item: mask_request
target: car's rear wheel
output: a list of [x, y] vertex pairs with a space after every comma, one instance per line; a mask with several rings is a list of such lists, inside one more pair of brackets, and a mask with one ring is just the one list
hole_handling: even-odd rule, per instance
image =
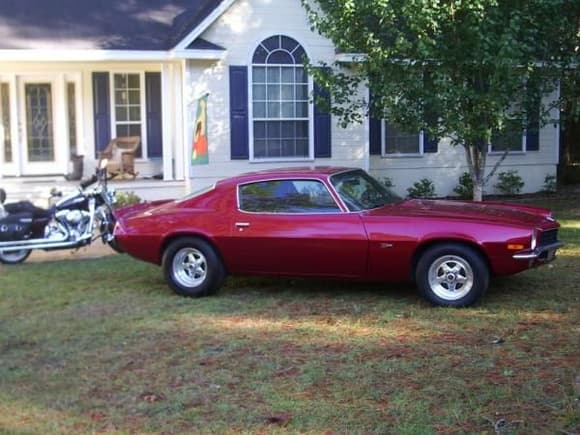
[[0, 251], [0, 263], [7, 264], [17, 264], [23, 262], [28, 258], [31, 253], [31, 249], [21, 249], [23, 250], [11, 251]]
[[171, 288], [178, 294], [183, 296], [194, 297], [206, 296], [215, 293], [221, 286], [225, 277], [225, 271], [222, 261], [214, 248], [204, 240], [192, 237], [183, 237], [172, 242], [165, 251], [163, 258], [163, 267], [165, 279]]
[[436, 245], [426, 250], [421, 256], [416, 267], [415, 276], [418, 288], [423, 296], [430, 302], [436, 305], [458, 307], [471, 305], [483, 296], [489, 287], [489, 269], [486, 262], [478, 252], [470, 247], [455, 243]]

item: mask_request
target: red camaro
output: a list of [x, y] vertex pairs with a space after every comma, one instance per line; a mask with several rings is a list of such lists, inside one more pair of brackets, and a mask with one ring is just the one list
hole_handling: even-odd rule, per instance
[[552, 218], [549, 210], [523, 205], [432, 200], [402, 200], [360, 169], [323, 167], [274, 170], [246, 174], [223, 180], [208, 188], [179, 200], [141, 204], [119, 210], [115, 236], [122, 248], [133, 257], [162, 266], [166, 280], [176, 293], [187, 296], [205, 296], [218, 290], [227, 274], [306, 276], [396, 282], [414, 280], [423, 296], [434, 304], [448, 306], [466, 306], [478, 300], [488, 288], [490, 276], [510, 275], [554, 260], [557, 249], [563, 245], [557, 238], [559, 224]]

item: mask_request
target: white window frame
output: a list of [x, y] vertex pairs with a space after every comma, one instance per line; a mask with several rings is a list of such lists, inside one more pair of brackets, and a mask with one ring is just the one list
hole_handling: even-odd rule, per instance
[[387, 128], [385, 119], [381, 119], [381, 156], [387, 158], [397, 158], [422, 157], [424, 154], [424, 142], [425, 136], [423, 130], [419, 131], [419, 135], [418, 139], [419, 143], [418, 152], [416, 153], [386, 153], [387, 142], [386, 135]]
[[[253, 98], [253, 83], [254, 85], [253, 71], [254, 67], [288, 67], [291, 65], [294, 67], [304, 67], [300, 64], [255, 64], [251, 61], [249, 65], [248, 82], [248, 120], [249, 124], [248, 128], [249, 136], [249, 162], [253, 163], [286, 162], [306, 162], [315, 160], [314, 153], [314, 106], [312, 102], [308, 101], [308, 118], [255, 118], [253, 108], [254, 99]], [[273, 157], [269, 158], [259, 157], [255, 157], [254, 150], [254, 121], [302, 121], [308, 121], [308, 156], [302, 157]], [[259, 45], [265, 40], [272, 36], [286, 36], [297, 41], [304, 50], [304, 45], [295, 38], [285, 34], [274, 34], [263, 38], [255, 44], [250, 56], [252, 58]], [[313, 78], [308, 74], [308, 96], [312, 95], [314, 86]]]
[[[521, 137], [521, 149], [515, 150], [508, 150], [508, 155], [521, 155], [527, 153], [527, 129], [523, 129]], [[489, 142], [488, 147], [488, 155], [503, 155], [505, 152], [505, 150], [493, 150], [493, 144]]]
[[[142, 161], [148, 160], [147, 135], [146, 100], [145, 71], [141, 70], [137, 71], [125, 70], [111, 70], [109, 73], [110, 101], [111, 113], [111, 136], [115, 138], [117, 123], [116, 115], [115, 92], [115, 82], [114, 84], [115, 75], [120, 74], [134, 74], [139, 75], [140, 85], [140, 111], [141, 119], [140, 123], [141, 127], [141, 156], [135, 160]], [[136, 121], [128, 124], [137, 125]]]

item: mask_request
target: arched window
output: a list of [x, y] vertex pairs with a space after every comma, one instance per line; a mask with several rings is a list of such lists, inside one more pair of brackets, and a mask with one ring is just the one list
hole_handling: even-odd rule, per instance
[[252, 117], [253, 139], [253, 156], [257, 159], [282, 158], [308, 158], [311, 154], [309, 127], [310, 120], [309, 81], [303, 63], [306, 53], [298, 42], [287, 36], [277, 35], [268, 38], [261, 42], [254, 52], [252, 62]]

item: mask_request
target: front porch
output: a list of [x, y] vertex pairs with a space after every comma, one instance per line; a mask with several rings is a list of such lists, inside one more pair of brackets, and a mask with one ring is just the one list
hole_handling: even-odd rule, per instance
[[[79, 187], [80, 181], [66, 181], [63, 176], [39, 176], [37, 177], [8, 177], [0, 178], [0, 187], [4, 188], [7, 193], [7, 198], [6, 202], [10, 202], [24, 200], [28, 200], [41, 207], [45, 207], [49, 206], [50, 192], [54, 187], [65, 195], [72, 192]], [[185, 194], [185, 186], [184, 181], [168, 181], [146, 178], [137, 178], [134, 180], [110, 180], [108, 185], [118, 192], [132, 192], [144, 200], [169, 199], [181, 197]]]

